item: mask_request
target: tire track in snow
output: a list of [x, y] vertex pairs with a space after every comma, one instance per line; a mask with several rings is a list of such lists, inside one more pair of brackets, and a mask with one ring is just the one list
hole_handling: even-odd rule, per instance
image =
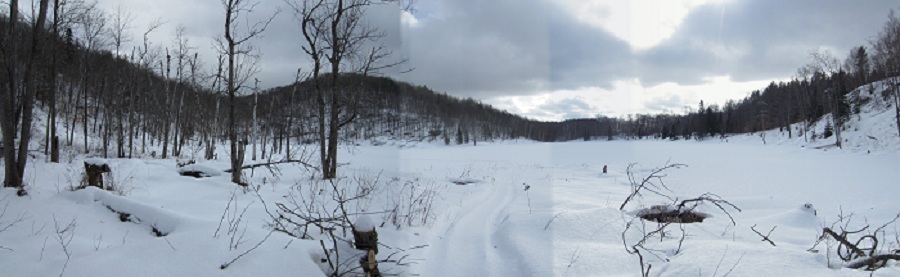
[[511, 253], [506, 249], [497, 249], [496, 234], [505, 217], [504, 212], [515, 198], [515, 187], [511, 184], [490, 183], [483, 185], [490, 187], [481, 191], [476, 197], [471, 196], [466, 200], [456, 216], [443, 224], [438, 230], [443, 229], [440, 236], [432, 239], [426, 267], [422, 275], [459, 276], [520, 276], [516, 261], [517, 257], [516, 253]]

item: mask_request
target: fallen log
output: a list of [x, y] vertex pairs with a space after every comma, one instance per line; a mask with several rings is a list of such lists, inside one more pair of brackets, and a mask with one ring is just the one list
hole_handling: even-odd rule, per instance
[[869, 271], [875, 270], [884, 266], [888, 260], [896, 260], [900, 261], [900, 254], [884, 254], [880, 255], [876, 255], [869, 257], [856, 260], [852, 262], [847, 265], [848, 268], [857, 269], [865, 267]]
[[[318, 168], [305, 162], [301, 160], [285, 160], [283, 161], [271, 162], [252, 164], [246, 165], [240, 168], [243, 170], [246, 169], [252, 169], [254, 168], [266, 166], [267, 167], [280, 164], [294, 163], [298, 163], [304, 165], [305, 167], [317, 169]], [[230, 173], [233, 171], [230, 169], [226, 169], [222, 172]]]

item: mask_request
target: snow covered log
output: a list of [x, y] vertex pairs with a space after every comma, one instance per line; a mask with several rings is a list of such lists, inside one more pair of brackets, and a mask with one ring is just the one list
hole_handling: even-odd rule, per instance
[[869, 257], [864, 258], [853, 261], [847, 265], [848, 268], [857, 269], [865, 268], [867, 270], [872, 271], [876, 270], [885, 266], [889, 260], [900, 260], [900, 254], [884, 254], [880, 255], [876, 255]]

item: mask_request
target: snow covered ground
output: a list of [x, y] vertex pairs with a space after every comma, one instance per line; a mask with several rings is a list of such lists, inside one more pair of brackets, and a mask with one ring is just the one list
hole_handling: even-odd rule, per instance
[[[634, 217], [642, 209], [713, 193], [741, 210], [701, 204], [699, 211], [713, 216], [700, 223], [668, 225], [663, 239], [657, 234], [643, 244], [642, 255], [653, 276], [869, 276], [871, 272], [844, 268], [833, 239], [816, 244], [823, 227], [853, 231], [868, 228], [848, 238], [854, 241], [884, 225], [876, 235], [881, 252], [900, 248], [899, 223], [890, 223], [900, 212], [900, 169], [900, 141], [889, 102], [879, 98], [878, 82], [871, 90], [864, 86], [853, 93], [871, 100], [845, 125], [843, 149], [833, 147], [834, 138], [820, 138], [828, 117], [814, 123], [806, 135], [796, 123], [792, 134], [778, 130], [697, 141], [612, 141], [541, 143], [526, 141], [480, 142], [478, 146], [445, 146], [438, 143], [385, 140], [370, 146], [349, 146], [342, 148], [337, 188], [348, 194], [366, 192], [370, 196], [345, 203], [359, 229], [374, 226], [379, 233], [381, 273], [403, 276], [641, 276], [639, 257], [625, 250], [661, 225]], [[322, 216], [336, 208], [331, 183], [318, 180], [313, 169], [286, 163], [273, 170], [263, 167], [244, 171], [252, 190], [244, 190], [229, 181], [227, 158], [177, 168], [177, 159], [98, 159], [63, 150], [63, 163], [53, 165], [40, 156], [29, 162], [26, 174], [28, 197], [17, 197], [12, 189], [0, 188], [0, 276], [323, 276], [330, 270], [323, 250], [336, 248], [317, 227], [310, 228], [305, 240], [272, 229], [279, 204], [300, 213], [305, 202]], [[688, 166], [663, 172], [667, 198], [646, 191], [619, 210], [631, 190], [627, 169], [633, 163], [633, 175], [640, 180], [657, 168], [675, 162]], [[85, 163], [108, 163], [113, 172], [103, 178], [117, 190], [111, 192], [93, 188], [71, 191], [81, 183]], [[335, 229], [344, 269], [352, 269], [361, 252], [351, 249], [351, 235]], [[873, 276], [900, 276], [900, 267], [893, 262]], [[203, 179], [178, 175], [188, 171], [202, 172]], [[752, 230], [767, 234], [774, 246]], [[186, 149], [184, 153], [199, 153], [199, 149]], [[301, 237], [299, 228], [289, 232]]]
[[[840, 216], [853, 214], [848, 230], [870, 225], [869, 232], [894, 218], [900, 210], [900, 171], [896, 170], [900, 157], [895, 151], [862, 151], [858, 149], [817, 149], [776, 142], [774, 132], [765, 146], [757, 136], [732, 137], [728, 142], [716, 139], [704, 141], [618, 141], [553, 143], [513, 142], [449, 147], [425, 144], [401, 149], [391, 146], [359, 146], [342, 151], [339, 175], [352, 179], [378, 180], [378, 192], [354, 209], [379, 212], [394, 206], [398, 197], [415, 189], [437, 191], [429, 216], [398, 228], [380, 213], [370, 216], [380, 235], [379, 259], [403, 260], [380, 265], [382, 272], [410, 276], [640, 276], [638, 256], [627, 254], [622, 235], [628, 221], [636, 224], [623, 236], [629, 244], [643, 237], [639, 227], [656, 228], [656, 222], [643, 224], [632, 216], [637, 209], [668, 203], [673, 201], [648, 193], [618, 210], [631, 189], [625, 169], [632, 162], [638, 179], [666, 163], [685, 163], [688, 167], [668, 170], [664, 179], [671, 196], [684, 200], [710, 191], [739, 207], [742, 211], [729, 210], [736, 223], [714, 205], [703, 205], [699, 209], [714, 216], [701, 223], [668, 226], [666, 239], [655, 237], [644, 245], [655, 252], [643, 254], [654, 276], [868, 276], [870, 272], [841, 268], [834, 242], [813, 246], [821, 229], [832, 225]], [[0, 189], [0, 229], [22, 218], [0, 234], [0, 275], [5, 276], [289, 276], [323, 276], [321, 233], [312, 231], [313, 240], [300, 240], [271, 230], [262, 201], [270, 208], [310, 186], [310, 172], [298, 165], [282, 165], [280, 175], [261, 168], [246, 172], [258, 193], [245, 193], [229, 181], [227, 174], [198, 179], [179, 175], [174, 160], [108, 160], [114, 175], [112, 181], [122, 189], [116, 194], [91, 188], [78, 191], [65, 190], [80, 178], [83, 158], [70, 163], [52, 164], [36, 161], [28, 164], [29, 197], [20, 198], [10, 189]], [[887, 227], [882, 244], [887, 249], [897, 249], [897, 223]], [[900, 269], [895, 264], [875, 272], [874, 276], [898, 276]], [[226, 161], [203, 161], [197, 167], [226, 169]], [[252, 248], [268, 236], [264, 243], [223, 270], [219, 267]], [[765, 242], [751, 230], [751, 225], [768, 236], [777, 246]], [[126, 223], [116, 211], [131, 214]], [[676, 254], [683, 231], [686, 235]], [[610, 173], [600, 172], [605, 164]]]

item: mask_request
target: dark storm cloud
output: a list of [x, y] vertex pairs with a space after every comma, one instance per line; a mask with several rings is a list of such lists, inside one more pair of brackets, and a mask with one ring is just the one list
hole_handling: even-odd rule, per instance
[[510, 1], [506, 0], [490, 1], [472, 1], [446, 0], [433, 5], [439, 12], [423, 16], [420, 26], [412, 28], [409, 41], [411, 66], [416, 70], [401, 78], [455, 94], [483, 98], [510, 95], [529, 95], [540, 90], [573, 88], [600, 83], [607, 87], [617, 77], [628, 76], [629, 45], [606, 32], [576, 22], [571, 15], [566, 14], [557, 6], [547, 1]]
[[610, 88], [613, 81], [628, 78], [639, 78], [644, 86], [653, 86], [667, 81], [681, 85], [694, 85], [707, 82], [709, 77], [729, 75], [736, 82], [787, 78], [809, 60], [809, 52], [817, 48], [832, 49], [837, 57], [843, 58], [852, 46], [866, 45], [868, 39], [877, 33], [894, 3], [885, 1], [757, 1], [735, 0], [708, 4], [692, 10], [672, 37], [649, 49], [632, 52], [627, 43], [605, 31], [580, 22], [548, 1], [448, 1], [437, 1], [443, 10], [441, 18], [422, 18], [422, 25], [412, 31], [411, 65], [417, 70], [402, 78], [454, 94], [484, 98], [505, 95], [527, 95], [539, 90], [568, 89], [591, 86]]
[[432, 2], [429, 10], [423, 9], [423, 14], [418, 26], [411, 28], [407, 41], [410, 66], [416, 69], [400, 78], [425, 85], [436, 89], [459, 95], [480, 96], [476, 93], [498, 94], [529, 90], [542, 85], [547, 77], [547, 45], [548, 47], [546, 16], [540, 9], [530, 4], [536, 1], [493, 1], [450, 0]]
[[632, 53], [627, 42], [621, 40], [606, 31], [575, 22], [571, 16], [561, 16], [551, 23], [550, 40], [550, 79], [553, 89], [574, 89], [587, 86], [596, 86], [610, 89], [613, 81], [634, 76], [634, 65], [631, 58]]
[[646, 87], [665, 82], [673, 82], [684, 85], [704, 82], [703, 77], [730, 75], [734, 81], [760, 80], [791, 77], [801, 65], [809, 62], [809, 52], [818, 48], [835, 50], [834, 56], [843, 59], [852, 46], [866, 45], [869, 38], [876, 34], [887, 17], [888, 10], [898, 5], [894, 2], [882, 1], [728, 1], [701, 6], [691, 11], [681, 26], [671, 38], [648, 50], [639, 53], [637, 57], [640, 65], [639, 77]]
[[[708, 77], [730, 75], [733, 81], [763, 80], [789, 77], [809, 59], [808, 52], [817, 48], [834, 49], [836, 57], [844, 58], [851, 47], [867, 44], [867, 40], [878, 32], [890, 9], [899, 4], [886, 1], [765, 1], [731, 0], [703, 5], [692, 10], [670, 38], [649, 49], [632, 50], [626, 42], [604, 30], [577, 20], [575, 16], [551, 0], [431, 0], [419, 2], [415, 16], [419, 22], [410, 27], [401, 24], [401, 14], [396, 10], [378, 6], [369, 14], [369, 20], [388, 34], [382, 42], [395, 52], [397, 58], [406, 58], [410, 61], [402, 67], [384, 74], [455, 95], [484, 99], [502, 96], [532, 95], [558, 89], [576, 89], [584, 87], [612, 88], [613, 81], [638, 78], [644, 88], [665, 82], [688, 85], [708, 82]], [[184, 24], [194, 45], [209, 68], [215, 67], [216, 58], [211, 40], [222, 35], [223, 12], [219, 1], [152, 1], [120, 0], [100, 3], [110, 12], [118, 4], [129, 7], [136, 17], [133, 42], [138, 43], [146, 23], [158, 16], [170, 22], [155, 34], [154, 43], [163, 47], [171, 45], [175, 26]], [[283, 1], [261, 1], [248, 20], [252, 21], [265, 19], [278, 8], [282, 10], [262, 37], [252, 42], [259, 48], [263, 58], [258, 76], [264, 88], [292, 83], [297, 68], [302, 66], [307, 73], [310, 66], [300, 47], [302, 41], [291, 11]], [[400, 69], [413, 69], [411, 73], [397, 74]]]

